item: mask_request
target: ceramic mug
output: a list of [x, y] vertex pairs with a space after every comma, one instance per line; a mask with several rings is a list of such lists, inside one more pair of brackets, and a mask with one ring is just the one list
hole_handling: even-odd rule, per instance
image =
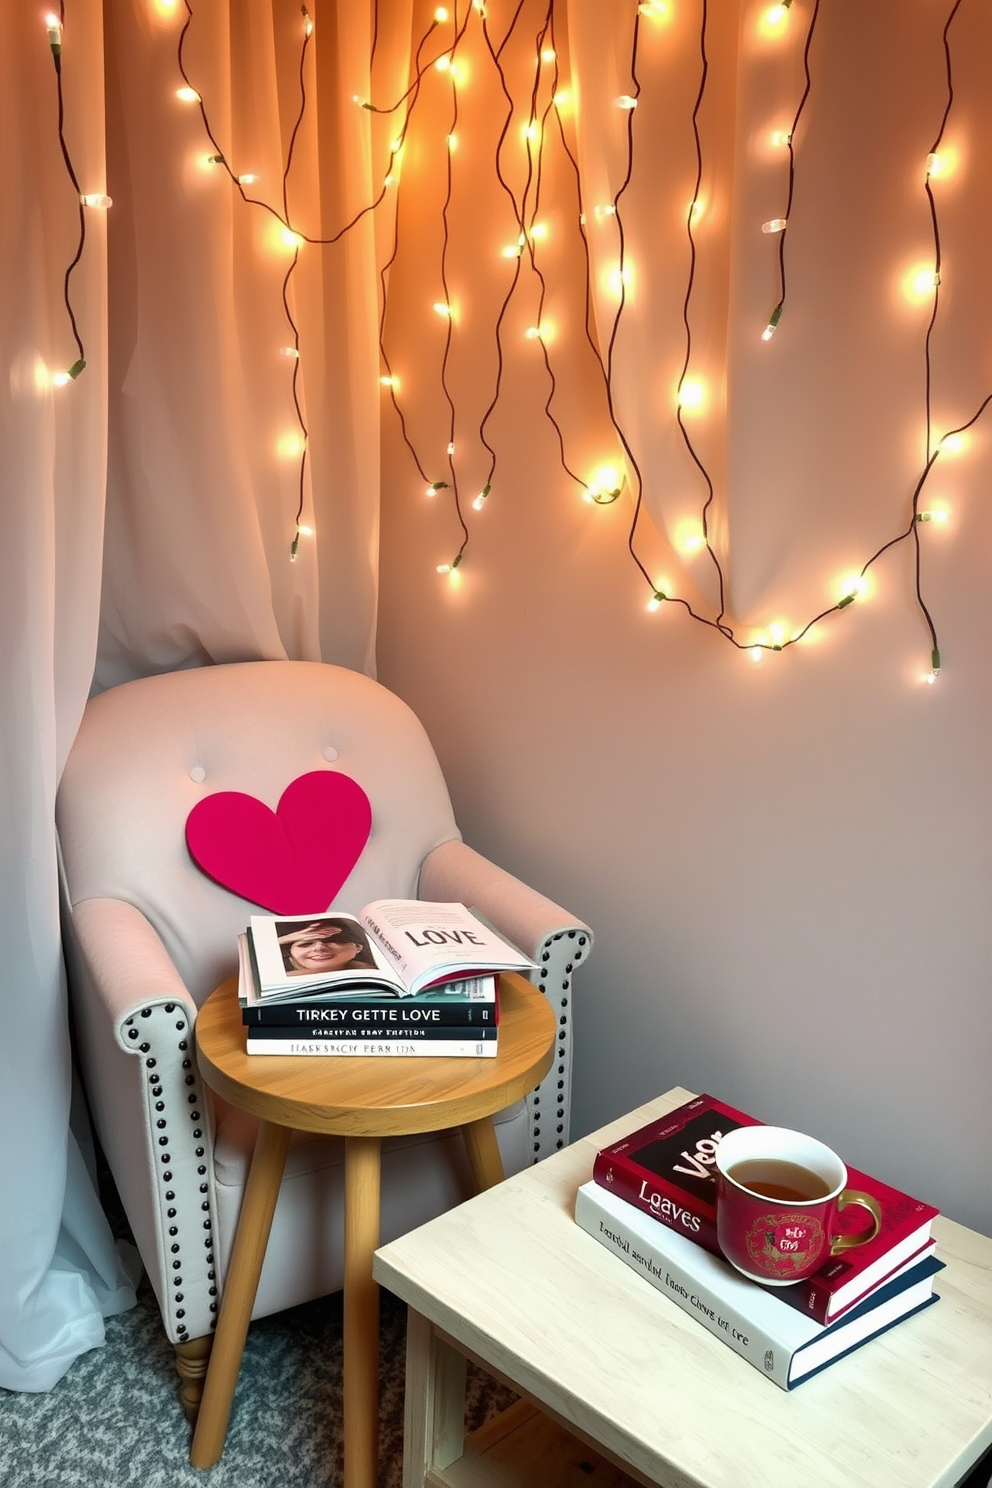
[[[717, 1238], [723, 1254], [739, 1272], [766, 1285], [786, 1286], [813, 1274], [829, 1258], [876, 1238], [882, 1222], [878, 1202], [868, 1194], [847, 1187], [847, 1169], [840, 1157], [819, 1140], [785, 1128], [757, 1125], [737, 1128], [724, 1135], [716, 1148], [717, 1188]], [[838, 1214], [852, 1204], [867, 1210], [868, 1224], [856, 1233], [839, 1232]]]

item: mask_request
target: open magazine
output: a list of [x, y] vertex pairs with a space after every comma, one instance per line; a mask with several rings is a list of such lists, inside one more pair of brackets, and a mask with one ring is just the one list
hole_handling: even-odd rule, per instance
[[251, 916], [248, 934], [259, 998], [290, 997], [362, 987], [379, 987], [401, 996], [412, 996], [430, 987], [507, 970], [529, 971], [535, 964], [461, 904], [392, 899], [372, 902], [356, 916], [335, 912], [317, 916]]

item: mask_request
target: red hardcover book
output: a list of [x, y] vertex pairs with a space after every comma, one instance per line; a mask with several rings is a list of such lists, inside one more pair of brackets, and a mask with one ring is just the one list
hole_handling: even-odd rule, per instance
[[[717, 1254], [715, 1152], [721, 1137], [738, 1126], [760, 1124], [756, 1119], [708, 1095], [702, 1095], [597, 1153], [592, 1178], [626, 1201]], [[829, 1259], [814, 1276], [788, 1287], [774, 1288], [777, 1296], [821, 1323], [831, 1322], [913, 1259], [932, 1249], [930, 1226], [939, 1211], [849, 1166], [848, 1186], [874, 1195], [882, 1210], [882, 1225], [877, 1238], [839, 1257]], [[850, 1228], [859, 1228], [859, 1211], [851, 1206]]]

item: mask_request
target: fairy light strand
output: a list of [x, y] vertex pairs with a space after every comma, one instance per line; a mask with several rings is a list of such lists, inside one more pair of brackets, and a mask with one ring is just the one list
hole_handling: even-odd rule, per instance
[[803, 64], [804, 86], [786, 141], [788, 152], [788, 178], [786, 204], [781, 228], [776, 228], [778, 239], [777, 251], [779, 282], [779, 293], [763, 334], [763, 340], [769, 340], [776, 330], [785, 306], [787, 290], [786, 281], [786, 241], [793, 208], [796, 172], [795, 153], [795, 138], [811, 90], [812, 80], [809, 62], [813, 39], [820, 8], [820, 0], [815, 0], [803, 47]]
[[[526, 258], [540, 285], [539, 303], [542, 313], [548, 288], [536, 256], [533, 230], [539, 209], [547, 122], [553, 106], [562, 146], [574, 174], [579, 202], [579, 237], [585, 258], [585, 331], [600, 369], [609, 420], [624, 453], [634, 508], [626, 545], [635, 564], [650, 588], [650, 608], [675, 603], [743, 651], [783, 650], [804, 638], [815, 625], [853, 604], [857, 590], [844, 594], [788, 637], [742, 641], [727, 618], [724, 572], [709, 536], [715, 488], [683, 418], [683, 399], [693, 355], [692, 308], [697, 261], [694, 219], [704, 174], [699, 118], [708, 83], [707, 31], [708, 2], [701, 0], [699, 40], [700, 79], [692, 113], [696, 168], [695, 189], [686, 222], [689, 261], [682, 309], [685, 343], [675, 415], [684, 445], [706, 487], [701, 513], [703, 539], [718, 579], [716, 617], [698, 613], [690, 603], [651, 577], [638, 552], [638, 531], [645, 503], [642, 473], [614, 406], [615, 354], [619, 329], [627, 307], [625, 238], [622, 201], [634, 172], [634, 119], [641, 93], [638, 71], [639, 8], [634, 17], [631, 59], [632, 92], [621, 99], [627, 114], [626, 171], [609, 209], [616, 222], [620, 259], [619, 294], [603, 357], [594, 334], [591, 255], [582, 206], [582, 180], [557, 102], [557, 61], [554, 67], [552, 105], [539, 109], [540, 65], [549, 31], [553, 48], [557, 0], [550, 0], [535, 45], [536, 60], [528, 117], [536, 135], [540, 119], [540, 145], [533, 151], [528, 133], [526, 183], [516, 195], [502, 170], [502, 153], [516, 108], [501, 59], [524, 13], [524, 0], [519, 0], [500, 42], [495, 43], [485, 6], [472, 6], [460, 24], [455, 10], [454, 40], [434, 57], [423, 58], [440, 21], [437, 14], [416, 48], [411, 82], [397, 101], [385, 107], [368, 100], [361, 105], [371, 113], [390, 114], [406, 106], [399, 144], [404, 141], [426, 74], [443, 57], [452, 58], [473, 14], [481, 17], [482, 34], [508, 104], [496, 152], [496, 176], [512, 205], [520, 249], [495, 322], [496, 372], [491, 399], [480, 422], [479, 437], [490, 458], [487, 479], [472, 506], [479, 511], [492, 489], [498, 453], [487, 437], [488, 424], [500, 398], [504, 371], [503, 327]], [[916, 598], [931, 635], [935, 674], [940, 669], [937, 633], [922, 592], [920, 526], [930, 513], [920, 513], [920, 499], [942, 447], [933, 448], [931, 340], [938, 319], [941, 251], [937, 204], [930, 184], [931, 166], [941, 145], [954, 98], [948, 33], [962, 1], [955, 1], [943, 31], [948, 93], [942, 121], [930, 154], [925, 185], [934, 236], [934, 298], [924, 346], [926, 393], [926, 462], [913, 491], [909, 524], [875, 551], [859, 570], [862, 580], [885, 553], [911, 536], [915, 544]], [[457, 411], [449, 376], [455, 317], [447, 313], [439, 383], [449, 414], [448, 480], [431, 479], [411, 440], [385, 343], [388, 270], [397, 258], [400, 243], [397, 211], [392, 250], [380, 273], [382, 293], [379, 333], [383, 378], [413, 460], [430, 493], [450, 490], [463, 541], [452, 561], [438, 567], [452, 573], [461, 563], [469, 538], [460, 498], [455, 459]], [[795, 193], [794, 138], [811, 90], [810, 54], [820, 6], [815, 0], [803, 48], [804, 87], [788, 138], [789, 174], [785, 215], [768, 226], [779, 232], [779, 298], [769, 323], [777, 325], [786, 300], [786, 236]], [[452, 97], [451, 125], [446, 144], [446, 189], [442, 213], [441, 282], [445, 309], [450, 311], [449, 266], [449, 215], [455, 190], [451, 143], [458, 125], [459, 107], [454, 71], [450, 66]], [[586, 485], [569, 465], [564, 434], [552, 411], [558, 383], [539, 317], [536, 333], [551, 388], [543, 410], [557, 434], [562, 467], [571, 480]], [[384, 191], [329, 239], [299, 234], [300, 242], [323, 244], [336, 242], [383, 199]], [[292, 135], [283, 187], [283, 223], [289, 225], [287, 177], [306, 99], [301, 59], [301, 112]], [[280, 217], [277, 209], [247, 196], [213, 138], [202, 102], [197, 95], [206, 133], [244, 198]], [[283, 298], [298, 354], [298, 335], [289, 306], [288, 287], [298, 259], [298, 247], [283, 285]], [[966, 422], [944, 434], [945, 440], [972, 427], [992, 401], [991, 392]], [[293, 387], [306, 455], [306, 432], [296, 386], [298, 355]], [[182, 65], [182, 44], [193, 13], [187, 0], [187, 20], [180, 39], [180, 71], [191, 88]]]
[[64, 273], [63, 284], [63, 299], [77, 355], [73, 363], [62, 373], [56, 375], [54, 380], [61, 385], [75, 380], [86, 367], [86, 355], [71, 297], [71, 278], [82, 257], [86, 240], [85, 203], [65, 136], [65, 110], [62, 68], [62, 44], [65, 16], [64, 0], [60, 0], [58, 15], [50, 13], [45, 19], [56, 79], [57, 103], [57, 130], [60, 149], [67, 174], [75, 192], [78, 213], [79, 233], [76, 250]]

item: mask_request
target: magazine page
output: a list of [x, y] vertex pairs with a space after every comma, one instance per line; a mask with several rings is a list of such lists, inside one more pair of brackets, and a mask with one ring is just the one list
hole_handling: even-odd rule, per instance
[[376, 901], [363, 910], [361, 918], [373, 941], [382, 948], [407, 989], [414, 993], [435, 982], [450, 979], [453, 975], [502, 970], [529, 970], [535, 964], [474, 915], [462, 904], [393, 899]]
[[282, 996], [361, 984], [386, 986], [394, 992], [403, 990], [401, 982], [359, 921], [352, 915], [336, 913], [323, 916], [280, 917], [254, 915], [250, 917], [250, 934], [258, 975], [258, 989], [261, 997]]

